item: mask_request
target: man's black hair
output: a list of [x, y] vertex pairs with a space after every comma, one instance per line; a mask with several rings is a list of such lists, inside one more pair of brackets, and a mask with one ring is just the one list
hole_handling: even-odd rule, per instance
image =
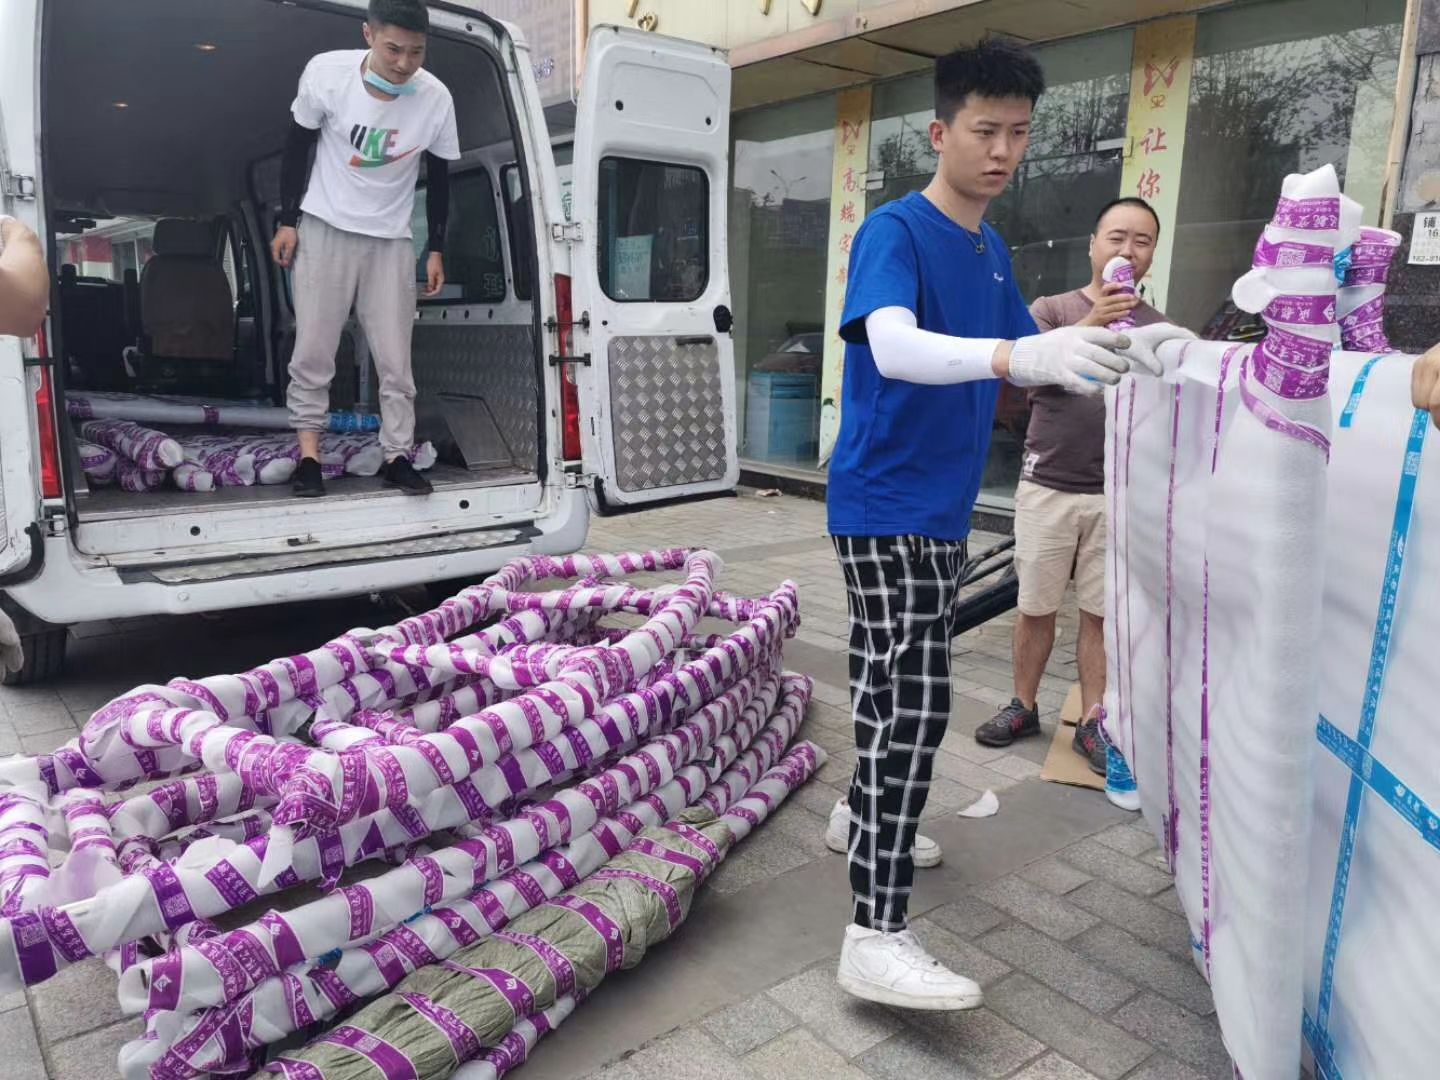
[[935, 73], [935, 109], [937, 118], [948, 125], [971, 93], [988, 98], [1028, 98], [1033, 106], [1045, 90], [1043, 71], [1031, 52], [1019, 43], [1003, 37], [986, 36], [972, 46], [962, 47], [937, 59]]
[[368, 11], [368, 21], [375, 27], [392, 26], [417, 33], [429, 33], [429, 19], [428, 10], [423, 0], [369, 0]]
[[1113, 209], [1120, 206], [1133, 206], [1148, 212], [1155, 222], [1157, 240], [1160, 232], [1160, 220], [1156, 211], [1148, 202], [1141, 198], [1133, 196], [1123, 196], [1112, 200], [1104, 205], [1096, 216], [1093, 232], [1098, 233], [1100, 224], [1108, 213]]

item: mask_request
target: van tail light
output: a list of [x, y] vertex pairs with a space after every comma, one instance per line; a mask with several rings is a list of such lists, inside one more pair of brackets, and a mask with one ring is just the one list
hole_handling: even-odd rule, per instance
[[[51, 374], [48, 364], [41, 364], [35, 369], [39, 377], [34, 396], [40, 459], [40, 468], [42, 496], [47, 499], [58, 499], [62, 496], [60, 443], [54, 404]], [[48, 347], [43, 326], [36, 338], [39, 358], [48, 358]]]
[[[582, 458], [579, 396], [573, 364], [561, 363], [562, 455], [565, 461], [574, 461]], [[568, 275], [556, 274], [554, 278], [557, 326], [557, 353], [562, 357], [572, 356], [574, 316], [572, 300], [571, 279]]]

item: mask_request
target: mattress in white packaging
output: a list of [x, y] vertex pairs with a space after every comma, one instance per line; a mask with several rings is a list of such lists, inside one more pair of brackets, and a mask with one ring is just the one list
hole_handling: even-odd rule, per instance
[[1331, 402], [1336, 424], [1329, 481], [1318, 710], [1313, 757], [1314, 797], [1303, 952], [1305, 1027], [1317, 1075], [1348, 1078], [1433, 1077], [1440, 1069], [1440, 1025], [1434, 1024], [1434, 1004], [1440, 997], [1440, 933], [1434, 915], [1440, 882], [1440, 727], [1436, 720], [1437, 652], [1440, 637], [1440, 435], [1410, 403], [1410, 357], [1343, 353], [1333, 361]]

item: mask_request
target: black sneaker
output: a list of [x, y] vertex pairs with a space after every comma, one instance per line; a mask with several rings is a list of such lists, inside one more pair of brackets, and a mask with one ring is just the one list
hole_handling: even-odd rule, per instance
[[1100, 731], [1098, 714], [1094, 710], [1077, 724], [1072, 746], [1075, 752], [1085, 758], [1091, 770], [1098, 775], [1105, 776], [1107, 771], [1107, 745]]
[[408, 457], [402, 455], [393, 459], [383, 468], [382, 475], [385, 483], [400, 488], [405, 495], [427, 495], [433, 493], [433, 488], [429, 481], [418, 473], [414, 468]]
[[1002, 708], [994, 717], [977, 728], [974, 735], [976, 741], [982, 745], [993, 747], [1006, 747], [1017, 739], [1040, 734], [1040, 722], [1038, 709], [1027, 709], [1018, 698], [1013, 698], [1009, 705]]
[[325, 490], [320, 462], [314, 458], [303, 457], [292, 477], [292, 492], [295, 496], [305, 498], [321, 497], [325, 495]]

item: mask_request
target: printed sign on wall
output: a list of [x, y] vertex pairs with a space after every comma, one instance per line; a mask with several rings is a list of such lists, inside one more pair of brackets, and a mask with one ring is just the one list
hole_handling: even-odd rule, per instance
[[1128, 152], [1122, 174], [1120, 195], [1142, 197], [1156, 210], [1161, 227], [1149, 278], [1148, 298], [1154, 306], [1164, 310], [1170, 275], [1191, 80], [1196, 21], [1193, 15], [1144, 24], [1135, 29], [1127, 127]]
[[840, 318], [844, 307], [851, 246], [865, 213], [865, 175], [867, 171], [872, 97], [869, 86], [838, 93], [828, 239], [825, 336], [820, 396], [819, 465], [823, 467], [829, 460], [838, 434], [845, 345], [840, 336]]

